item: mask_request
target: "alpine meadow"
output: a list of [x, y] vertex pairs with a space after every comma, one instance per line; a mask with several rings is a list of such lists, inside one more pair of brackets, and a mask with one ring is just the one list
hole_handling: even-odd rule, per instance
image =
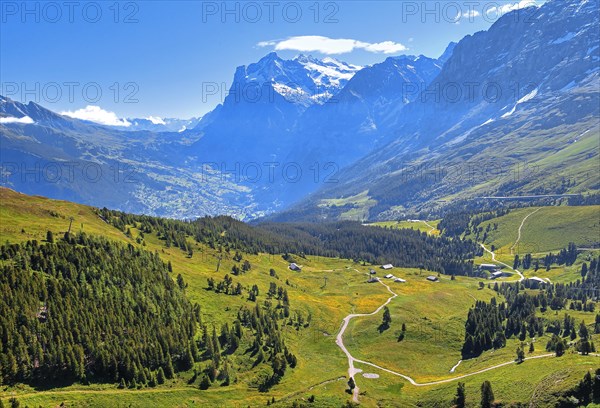
[[0, 1], [0, 408], [74, 407], [375, 408], [553, 408], [600, 407], [600, 0], [420, 1], [409, 0], [305, 1], [85, 1]]

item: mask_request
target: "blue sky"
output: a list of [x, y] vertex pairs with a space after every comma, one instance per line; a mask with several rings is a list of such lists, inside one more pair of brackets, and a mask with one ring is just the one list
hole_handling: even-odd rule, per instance
[[[16, 2], [4, 1], [0, 3], [0, 93], [20, 101], [34, 100], [55, 111], [74, 111], [93, 104], [120, 117], [145, 117], [150, 116], [187, 118], [204, 114], [220, 102], [231, 82], [236, 67], [254, 62], [275, 48], [282, 58], [291, 58], [300, 53], [321, 57], [330, 56], [353, 64], [364, 65], [380, 62], [389, 56], [404, 54], [421, 54], [432, 57], [439, 56], [450, 41], [458, 41], [466, 35], [487, 29], [497, 17], [518, 5], [516, 0], [511, 2], [441, 1], [252, 1], [246, 2], [196, 1], [175, 1], [73, 2], [73, 7], [61, 2]], [[207, 84], [217, 84], [223, 95], [206, 95]]]

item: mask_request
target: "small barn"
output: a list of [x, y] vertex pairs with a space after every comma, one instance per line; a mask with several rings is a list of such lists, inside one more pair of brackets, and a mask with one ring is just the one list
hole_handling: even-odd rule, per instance
[[373, 269], [370, 269], [369, 272], [371, 275], [375, 275], [376, 273], [377, 272]]
[[436, 276], [431, 275], [426, 278], [428, 281], [435, 282], [439, 281], [438, 277]]
[[393, 281], [399, 283], [404, 283], [407, 281], [401, 278], [397, 278]]
[[290, 270], [297, 271], [301, 271], [302, 269], [303, 268], [295, 263], [290, 263], [289, 268]]
[[393, 265], [391, 264], [384, 264], [386, 265], [382, 265], [381, 268], [385, 270], [389, 270], [393, 268]]
[[386, 279], [390, 279], [394, 277], [393, 276], [392, 274], [388, 274], [384, 276]]
[[366, 282], [371, 283], [379, 282], [377, 281], [379, 280], [375, 277], [370, 277], [368, 281]]
[[503, 276], [503, 272], [501, 271], [495, 271], [490, 274], [490, 279], [495, 279], [499, 278]]

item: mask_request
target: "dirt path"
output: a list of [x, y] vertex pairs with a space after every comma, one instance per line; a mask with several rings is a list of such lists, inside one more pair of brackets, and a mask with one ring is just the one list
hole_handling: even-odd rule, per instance
[[[367, 365], [400, 377], [406, 380], [411, 384], [415, 386], [428, 386], [441, 384], [451, 382], [513, 364], [517, 364], [515, 360], [504, 362], [490, 367], [454, 377], [431, 382], [419, 383], [409, 376], [380, 366], [373, 363], [355, 358], [347, 349], [343, 342], [343, 335], [347, 328], [351, 319], [358, 317], [371, 316], [376, 314], [392, 301], [398, 295], [386, 284], [377, 278], [378, 282], [385, 286], [392, 295], [381, 305], [374, 311], [370, 313], [360, 314], [350, 314], [344, 318], [340, 329], [336, 337], [336, 343], [348, 358], [348, 377], [354, 378], [355, 383], [355, 387], [353, 391], [353, 401], [358, 403], [359, 389], [355, 375], [363, 370], [356, 368], [354, 364], [358, 363]], [[554, 352], [546, 354], [525, 358], [524, 361], [542, 358], [547, 358], [555, 356]], [[454, 372], [462, 361], [461, 359], [449, 372]], [[481, 244], [486, 251], [492, 254], [492, 257], [496, 262], [494, 253]], [[519, 271], [515, 270], [521, 277], [521, 281], [524, 277]], [[600, 357], [600, 354], [589, 353], [593, 356]], [[511, 267], [501, 262], [497, 261], [498, 262], [510, 268]], [[356, 268], [355, 271], [361, 273]]]
[[[345, 346], [343, 342], [343, 335], [348, 326], [350, 320], [356, 317], [361, 317], [375, 315], [394, 299], [398, 295], [390, 289], [390, 287], [377, 278], [378, 282], [385, 286], [392, 296], [387, 299], [387, 301], [377, 308], [374, 312], [365, 314], [350, 314], [344, 318], [341, 328], [336, 337], [336, 343], [345, 354], [347, 356], [349, 368], [348, 371], [348, 377], [354, 378], [355, 383], [355, 387], [353, 391], [353, 401], [358, 403], [359, 388], [356, 382], [355, 374], [359, 372], [354, 366], [354, 362], [357, 361], [350, 353]], [[356, 272], [361, 272], [355, 269], [354, 269]]]
[[492, 260], [495, 262], [503, 265], [517, 273], [520, 277], [518, 281], [520, 282], [524, 280], [525, 278], [524, 276], [519, 270], [515, 269], [509, 265], [496, 259], [495, 254], [494, 252], [488, 249], [482, 244], [480, 242], [480, 245], [484, 250], [485, 251], [491, 254]]
[[434, 227], [426, 221], [424, 220], [412, 219], [414, 220], [407, 220], [410, 222], [420, 222], [425, 224], [430, 230], [426, 233], [430, 234], [435, 230], [437, 229]]
[[517, 239], [513, 245], [510, 249], [511, 251], [511, 256], [514, 252], [513, 249], [517, 246], [521, 238], [521, 231], [524, 224], [528, 217], [529, 217], [540, 210], [541, 208], [541, 207], [528, 214], [524, 217], [518, 229], [518, 234]]
[[[355, 359], [356, 362], [368, 365], [397, 376], [401, 377], [405, 379], [415, 386], [428, 386], [446, 383], [454, 381], [465, 378], [471, 376], [483, 373], [488, 371], [516, 363], [517, 362], [513, 360], [473, 372], [450, 378], [442, 380], [430, 382], [422, 383], [418, 383], [410, 377], [400, 373], [387, 369], [366, 361]], [[554, 357], [555, 356], [554, 352], [549, 354], [547, 354], [525, 358], [528, 360], [542, 358]]]
[[[487, 252], [491, 255], [493, 261], [503, 265], [517, 273], [520, 277], [518, 281], [520, 282], [525, 279], [524, 275], [517, 269], [515, 269], [509, 265], [496, 259], [495, 253], [492, 251], [486, 248], [484, 244], [480, 243], [480, 246]], [[526, 220], [532, 215], [541, 209], [541, 207], [524, 216], [522, 220], [518, 229], [517, 234], [517, 239], [513, 245], [510, 249], [513, 255], [513, 250], [518, 244], [521, 238], [521, 232]], [[546, 278], [549, 283], [552, 281]]]
[[432, 234], [432, 233], [436, 228], [431, 225], [426, 221], [425, 220], [421, 220], [424, 224], [430, 228], [430, 231], [428, 231], [428, 234]]

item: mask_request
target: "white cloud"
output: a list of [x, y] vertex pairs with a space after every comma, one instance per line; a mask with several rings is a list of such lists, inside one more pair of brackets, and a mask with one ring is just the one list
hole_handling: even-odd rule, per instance
[[162, 125], [166, 125], [165, 121], [162, 118], [158, 117], [150, 116], [146, 118], [146, 119], [150, 121], [154, 124], [156, 125], [158, 124]]
[[476, 10], [470, 10], [463, 13], [462, 12], [462, 17], [465, 18], [472, 18], [480, 16], [480, 12]]
[[0, 117], [0, 123], [11, 123], [28, 124], [32, 124], [35, 122], [29, 116], [25, 116], [20, 118], [12, 117]]
[[362, 49], [369, 52], [376, 53], [392, 54], [408, 50], [408, 48], [402, 44], [391, 41], [385, 41], [377, 43], [371, 43], [350, 39], [337, 39], [321, 36], [295, 36], [279, 41], [264, 41], [257, 44], [260, 47], [273, 46], [275, 50], [291, 50], [303, 52], [318, 52], [329, 55], [349, 53], [358, 49]]
[[488, 16], [493, 16], [499, 17], [514, 10], [517, 10], [532, 6], [539, 6], [539, 2], [540, 3], [544, 1], [532, 0], [522, 0], [520, 1], [515, 1], [502, 5], [498, 7], [490, 7], [485, 11]]
[[123, 126], [127, 127], [132, 124], [125, 119], [121, 119], [113, 112], [107, 111], [102, 109], [98, 106], [89, 105], [84, 108], [74, 111], [64, 111], [59, 114], [78, 119], [90, 121], [109, 126]]

